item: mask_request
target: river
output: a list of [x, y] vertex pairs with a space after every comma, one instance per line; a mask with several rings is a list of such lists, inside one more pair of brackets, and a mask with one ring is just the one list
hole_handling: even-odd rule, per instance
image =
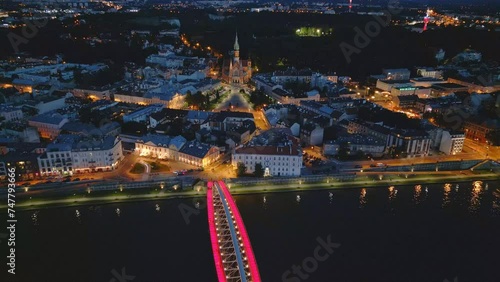
[[[476, 281], [481, 282], [500, 281], [498, 270], [500, 247], [500, 182], [476, 183], [469, 181], [455, 185], [435, 184], [431, 185], [344, 189], [320, 191], [239, 195], [235, 198], [250, 237], [263, 281], [316, 281], [321, 282], [344, 281], [400, 281], [404, 282], [421, 281]], [[181, 211], [193, 211], [195, 199], [172, 199], [143, 202], [47, 209], [19, 212], [16, 234], [16, 276], [9, 275], [4, 271], [0, 276], [0, 281], [86, 281], [163, 281], [167, 282], [216, 281], [216, 277], [209, 236], [206, 210], [202, 198], [200, 211], [184, 217]], [[321, 241], [330, 241], [337, 244], [331, 253], [321, 248], [321, 261], [312, 258]], [[1, 248], [3, 257], [7, 252], [4, 241]], [[293, 265], [302, 267], [299, 274]]]

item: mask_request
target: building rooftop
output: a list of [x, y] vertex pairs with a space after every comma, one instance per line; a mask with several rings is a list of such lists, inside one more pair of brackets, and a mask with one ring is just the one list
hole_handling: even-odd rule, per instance
[[22, 110], [20, 108], [9, 105], [4, 104], [0, 104], [0, 111], [4, 113], [9, 112], [18, 111]]
[[409, 84], [412, 82], [409, 80], [396, 80], [384, 79], [379, 80], [381, 81], [388, 84]]
[[453, 83], [438, 83], [433, 85], [432, 88], [439, 89], [461, 89], [466, 88], [468, 87], [459, 84]]
[[280, 96], [290, 96], [291, 94], [285, 90], [284, 90], [280, 88], [275, 88], [277, 89], [272, 90], [272, 92]]
[[193, 119], [200, 120], [206, 120], [209, 116], [213, 114], [212, 112], [202, 111], [189, 110], [187, 114], [187, 119], [190, 120], [195, 120]]
[[179, 151], [179, 150], [187, 141], [184, 137], [180, 136], [172, 137], [167, 135], [153, 134], [149, 134], [144, 136], [138, 137], [136, 141], [137, 143], [141, 143], [153, 145], [159, 147], [164, 147], [173, 149]]
[[83, 123], [79, 121], [74, 121], [66, 123], [62, 126], [61, 130], [65, 130], [69, 132], [74, 133], [88, 134], [94, 132], [96, 132], [97, 128], [94, 125], [86, 123]]
[[437, 78], [429, 77], [414, 77], [416, 78], [411, 78], [411, 81], [420, 82], [437, 82], [441, 81], [441, 82], [445, 80]]
[[409, 73], [410, 71], [409, 69], [401, 68], [398, 68], [394, 69], [383, 69], [383, 72], [387, 74], [394, 73], [406, 72]]
[[53, 143], [49, 144], [47, 147], [47, 152], [60, 151], [91, 151], [106, 150], [110, 149], [115, 146], [118, 139], [112, 136], [101, 138], [84, 137], [84, 136], [69, 134], [60, 134]]
[[31, 120], [29, 121], [44, 123], [48, 124], [59, 125], [65, 118], [65, 117], [58, 113], [56, 113], [50, 112], [52, 113], [47, 113], [39, 115], [34, 116], [28, 120]]
[[228, 118], [240, 118], [245, 119], [243, 118], [253, 119], [254, 117], [252, 113], [244, 112], [223, 111], [222, 111], [211, 114], [207, 120], [208, 121], [219, 122], [223, 122]]
[[170, 120], [174, 120], [178, 118], [184, 118], [187, 114], [188, 116], [188, 111], [184, 110], [165, 108], [164, 107], [161, 111], [151, 114], [151, 116], [150, 117], [158, 121], [162, 120], [163, 119]]
[[212, 146], [207, 144], [196, 141], [190, 141], [185, 144], [184, 145], [179, 152], [196, 157], [197, 158], [204, 158], [207, 154], [211, 148]]
[[287, 70], [281, 71], [275, 71], [273, 74], [273, 76], [312, 76], [313, 73], [311, 69], [304, 69], [298, 70], [292, 67], [293, 68], [288, 68]]
[[297, 140], [292, 136], [292, 131], [288, 128], [275, 128], [266, 131], [250, 140], [246, 145], [236, 148], [235, 151], [236, 154], [253, 154], [276, 155], [301, 155], [301, 149], [299, 145]]

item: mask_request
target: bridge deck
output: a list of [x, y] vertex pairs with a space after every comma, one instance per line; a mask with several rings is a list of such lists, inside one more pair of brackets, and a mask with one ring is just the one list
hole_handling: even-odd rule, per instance
[[229, 191], [224, 182], [221, 181], [208, 183], [207, 203], [210, 231], [213, 253], [219, 281], [230, 282], [236, 281], [247, 282], [260, 282], [260, 276], [248, 235], [236, 205]]

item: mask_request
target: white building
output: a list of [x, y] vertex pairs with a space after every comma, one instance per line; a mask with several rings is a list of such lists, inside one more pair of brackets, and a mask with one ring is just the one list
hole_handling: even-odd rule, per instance
[[220, 151], [218, 147], [194, 141], [187, 141], [183, 136], [172, 137], [165, 135], [147, 135], [139, 138], [135, 141], [135, 147], [141, 156], [147, 156], [160, 159], [166, 159], [178, 161], [199, 167], [206, 167], [219, 159]]
[[0, 105], [0, 116], [1, 116], [5, 119], [3, 120], [8, 122], [11, 121], [21, 120], [23, 117], [23, 113], [20, 108], [4, 105]]
[[462, 152], [465, 139], [465, 135], [463, 132], [459, 132], [443, 131], [442, 137], [439, 149], [442, 153], [443, 152], [448, 155], [454, 155]]
[[441, 70], [437, 70], [433, 68], [427, 68], [423, 67], [425, 68], [417, 68], [417, 74], [423, 77], [427, 77], [432, 78], [441, 79], [443, 74]]
[[300, 176], [302, 165], [302, 153], [300, 148], [295, 144], [288, 144], [290, 145], [278, 146], [245, 146], [236, 148], [232, 156], [232, 165], [235, 169], [240, 162], [244, 164], [248, 173], [253, 173], [255, 169], [255, 165], [260, 162], [267, 176]]
[[76, 135], [61, 135], [52, 143], [47, 146], [46, 152], [38, 158], [38, 163], [41, 175], [72, 175], [76, 173], [84, 173], [103, 171], [109, 171], [117, 168], [119, 162], [123, 159], [122, 144], [120, 138], [109, 136], [99, 140], [95, 139], [84, 138]]
[[414, 87], [414, 84], [412, 83], [408, 80], [382, 80], [378, 79], [376, 84], [376, 88], [381, 90], [384, 91], [388, 91], [390, 92], [393, 88], [394, 87]]
[[135, 147], [141, 156], [146, 156], [161, 159], [165, 159], [178, 160], [178, 152], [187, 141], [184, 137], [180, 136], [175, 137], [171, 137], [166, 135], [160, 135], [153, 134], [140, 137], [135, 141]]
[[243, 163], [247, 169], [248, 174], [255, 172], [255, 165], [260, 163], [264, 170], [264, 176], [300, 176], [302, 165], [302, 150], [298, 143], [297, 139], [292, 136], [290, 129], [278, 129], [274, 128], [266, 131], [255, 137], [246, 144], [235, 148], [232, 157], [232, 166], [237, 169], [238, 163]]
[[419, 87], [410, 86], [410, 87], [406, 86], [402, 86], [404, 87], [392, 87], [391, 92], [390, 90], [392, 97], [398, 96], [417, 95], [418, 97], [422, 97], [427, 98], [430, 96], [431, 92], [431, 88]]
[[430, 136], [425, 131], [409, 130], [392, 130], [388, 140], [388, 146], [399, 150], [408, 157], [423, 157], [429, 154], [432, 143]]

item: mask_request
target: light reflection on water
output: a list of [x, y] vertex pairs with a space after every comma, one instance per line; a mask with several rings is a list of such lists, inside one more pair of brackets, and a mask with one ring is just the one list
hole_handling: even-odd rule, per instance
[[415, 185], [414, 189], [414, 193], [413, 200], [416, 205], [420, 204], [421, 201], [420, 198], [422, 190], [422, 189], [421, 185]]
[[496, 189], [496, 190], [492, 192], [493, 197], [492, 202], [492, 214], [495, 216], [499, 216], [500, 214], [500, 189]]
[[389, 193], [388, 195], [388, 199], [389, 203], [392, 203], [396, 198], [398, 190], [397, 189], [396, 190], [394, 186], [390, 186], [388, 189]]
[[38, 217], [39, 211], [35, 211], [35, 213], [34, 211], [31, 217], [32, 221], [32, 222], [34, 226], [38, 226], [39, 224]]
[[444, 208], [450, 205], [451, 199], [450, 200], [450, 195], [452, 187], [452, 184], [448, 183], [447, 183], [445, 184], [444, 185], [443, 200], [442, 204], [442, 208]]
[[81, 220], [81, 214], [79, 210], [77, 208], [75, 211], [75, 216], [77, 220], [77, 221], [80, 225], [82, 223]]
[[471, 195], [469, 209], [468, 207], [469, 212], [474, 213], [472, 214], [477, 213], [480, 207], [481, 203], [482, 190], [482, 186], [483, 182], [481, 181], [474, 181], [472, 185]]
[[366, 194], [367, 194], [366, 188], [362, 188], [361, 191], [359, 199], [359, 208], [361, 209], [365, 207], [367, 202], [366, 198]]
[[[490, 182], [491, 187], [487, 191], [485, 183], [468, 181], [461, 183], [459, 192], [455, 191], [456, 183], [428, 185], [428, 194], [425, 185], [398, 185], [375, 188], [363, 188], [334, 190], [335, 196], [328, 191], [301, 191], [299, 195], [295, 193], [274, 193], [237, 196], [248, 231], [253, 233], [250, 240], [265, 263], [265, 256], [258, 252], [259, 250], [272, 248], [275, 243], [266, 245], [268, 229], [265, 229], [266, 237], [260, 233], [264, 226], [269, 226], [274, 238], [281, 238], [291, 230], [298, 230], [296, 220], [275, 220], [286, 218], [291, 214], [298, 215], [298, 221], [302, 223], [307, 222], [314, 216], [322, 217], [323, 222], [336, 224], [318, 224], [318, 229], [309, 228], [303, 233], [312, 234], [330, 232], [340, 225], [345, 238], [354, 234], [353, 226], [370, 226], [369, 221], [373, 218], [382, 218], [395, 223], [405, 225], [408, 218], [423, 218], [428, 220], [420, 222], [421, 226], [428, 227], [434, 219], [463, 219], [463, 226], [476, 227], [476, 213], [483, 218], [494, 216], [496, 221], [500, 213], [500, 187], [497, 182]], [[203, 202], [176, 199], [154, 202], [124, 203], [98, 206], [83, 206], [61, 209], [64, 216], [61, 221], [63, 225], [69, 218], [74, 226], [67, 226], [76, 235], [80, 230], [95, 229], [104, 222], [110, 225], [103, 230], [112, 235], [114, 228], [123, 228], [129, 234], [128, 224], [138, 216], [152, 226], [174, 226], [188, 235], [202, 224], [206, 224], [206, 217], [202, 215], [193, 215], [191, 225], [186, 225], [176, 204], [189, 202], [190, 206], [206, 210]], [[44, 230], [59, 213], [52, 209], [28, 212], [26, 218], [31, 217], [31, 226], [40, 225], [41, 234], [48, 237]], [[211, 274], [213, 262], [200, 261], [206, 273]], [[363, 230], [369, 233], [377, 234], [380, 230], [378, 222], [371, 227]], [[199, 232], [194, 241], [208, 241], [205, 233]], [[449, 220], [451, 227], [437, 234], [447, 234], [448, 230], [457, 230], [453, 220]], [[310, 281], [343, 281], [329, 279], [313, 278]], [[388, 208], [399, 216], [386, 217]], [[104, 271], [107, 276], [112, 266], [105, 265]], [[355, 225], [349, 226], [344, 223], [356, 220]], [[99, 244], [100, 239], [94, 238], [90, 242]], [[453, 246], [460, 246], [461, 240], [457, 239]], [[301, 204], [297, 204], [297, 195], [302, 198]], [[427, 248], [431, 250], [424, 255], [434, 254], [433, 248]], [[280, 272], [283, 266], [272, 266]], [[368, 192], [370, 192], [370, 205], [367, 205]], [[448, 221], [442, 220], [438, 223], [446, 225]], [[259, 240], [259, 236], [265, 237], [266, 241]], [[205, 251], [211, 256], [209, 246]], [[348, 246], [348, 242], [342, 241], [343, 246]], [[433, 279], [423, 280], [414, 281], [438, 281]], [[201, 279], [185, 281], [208, 281]], [[446, 207], [446, 210], [440, 210], [439, 206]], [[265, 221], [263, 215], [272, 220]], [[384, 281], [406, 281], [394, 279]], [[473, 225], [467, 225], [469, 218]], [[443, 246], [442, 253], [448, 250]], [[110, 258], [115, 259], [120, 256], [113, 257], [111, 253]], [[397, 228], [391, 232], [397, 234]], [[280, 279], [271, 279], [268, 281], [277, 281]], [[298, 257], [303, 260], [302, 253]], [[265, 214], [258, 211], [266, 210]], [[293, 261], [285, 265], [292, 265]], [[97, 281], [89, 279], [85, 281]], [[388, 243], [389, 248], [393, 245]], [[335, 203], [331, 204], [333, 198]], [[424, 200], [427, 194], [428, 199]]]

